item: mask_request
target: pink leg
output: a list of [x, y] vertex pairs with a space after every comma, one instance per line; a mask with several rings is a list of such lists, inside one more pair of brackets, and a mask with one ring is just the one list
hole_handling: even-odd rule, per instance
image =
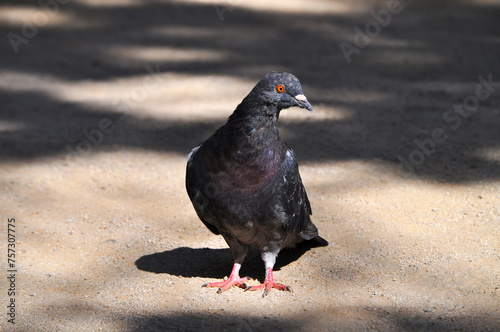
[[275, 288], [281, 290], [285, 290], [291, 292], [293, 292], [291, 288], [291, 287], [278, 283], [277, 284], [274, 280], [272, 267], [268, 267], [267, 270], [267, 274], [264, 283], [260, 285], [256, 286], [250, 286], [245, 289], [245, 291], [250, 290], [258, 290], [263, 288], [265, 289], [263, 294], [263, 298], [264, 297], [269, 293], [272, 288]]
[[239, 277], [239, 272], [241, 265], [237, 263], [235, 263], [228, 279], [224, 281], [220, 282], [207, 283], [201, 286], [204, 287], [218, 287], [217, 293], [220, 293], [227, 290], [232, 287], [235, 286], [242, 288], [247, 288], [247, 285], [244, 283], [249, 280], [246, 277], [242, 278]]

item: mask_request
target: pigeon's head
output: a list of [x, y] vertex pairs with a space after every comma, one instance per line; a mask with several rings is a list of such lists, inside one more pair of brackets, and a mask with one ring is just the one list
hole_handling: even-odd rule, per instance
[[284, 72], [272, 72], [263, 77], [259, 82], [254, 89], [254, 92], [258, 93], [260, 98], [262, 98], [265, 103], [276, 107], [277, 111], [295, 106], [297, 106], [312, 111], [312, 107], [303, 93], [301, 85], [298, 79], [292, 74]]

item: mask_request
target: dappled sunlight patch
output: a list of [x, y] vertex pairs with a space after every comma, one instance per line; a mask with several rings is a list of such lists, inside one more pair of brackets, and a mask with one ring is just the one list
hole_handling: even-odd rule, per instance
[[362, 2], [364, 1], [354, 1], [346, 2], [322, 0], [317, 0], [309, 1], [305, 7], [302, 1], [297, 0], [287, 1], [285, 7], [283, 3], [275, 2], [271, 2], [263, 0], [252, 1], [252, 2], [240, 0], [225, 0], [221, 1], [205, 0], [190, 0], [181, 2], [185, 2], [218, 6], [221, 10], [225, 10], [229, 13], [240, 8], [255, 10], [263, 10], [272, 12], [291, 13], [310, 13], [308, 14], [317, 13], [325, 14], [327, 13], [334, 14], [362, 12], [368, 6]]
[[49, 75], [45, 75], [41, 76], [37, 73], [32, 73], [20, 71], [9, 70], [3, 69], [0, 73], [4, 79], [0, 80], [0, 88], [3, 90], [15, 92], [18, 91], [31, 91], [38, 92], [40, 91], [48, 93], [51, 91], [51, 87], [49, 85], [55, 84], [57, 87], [57, 84], [66, 84], [69, 82], [60, 80], [54, 76]]
[[9, 132], [14, 131], [21, 130], [26, 128], [26, 125], [23, 123], [19, 121], [0, 120], [0, 132]]
[[139, 7], [143, 5], [141, 1], [131, 0], [108, 0], [104, 1], [98, 0], [72, 0], [72, 2], [91, 7], [100, 8], [104, 8], [102, 9], [108, 8], [131, 7]]
[[27, 30], [28, 35], [34, 33], [34, 29], [45, 28], [63, 27], [70, 25], [73, 27], [81, 28], [94, 26], [97, 23], [87, 19], [83, 20], [73, 13], [69, 12], [54, 11], [46, 10], [42, 7], [22, 6], [8, 6], [2, 5], [0, 12], [0, 19], [4, 25], [6, 24], [12, 27], [25, 27], [30, 26], [29, 30]]
[[169, 25], [167, 26], [163, 26], [155, 27], [148, 29], [147, 33], [153, 36], [171, 37], [178, 38], [191, 38], [197, 40], [201, 38], [214, 37], [218, 37], [220, 38], [223, 31], [216, 33], [208, 29], [202, 27], [179, 25]]
[[190, 48], [178, 48], [162, 46], [147, 47], [141, 46], [111, 46], [105, 48], [104, 52], [115, 61], [123, 65], [132, 64], [136, 66], [138, 61], [144, 62], [145, 64], [171, 62], [178, 63], [202, 61], [219, 61], [223, 60], [228, 56], [225, 52], [218, 50], [214, 50]]
[[499, 163], [498, 165], [500, 166], [500, 147], [491, 147], [487, 148], [481, 148], [474, 152], [473, 154], [479, 158], [495, 163]]
[[[199, 120], [196, 116], [205, 119], [218, 119], [223, 120], [228, 117], [251, 88], [253, 81], [249, 79], [239, 79], [222, 75], [197, 76], [194, 80], [192, 75], [187, 75], [162, 72], [160, 65], [144, 65], [143, 74], [134, 75], [124, 78], [111, 78], [107, 80], [91, 80], [71, 83], [67, 80], [46, 75], [42, 76], [34, 74], [4, 70], [2, 74], [5, 80], [0, 81], [0, 89], [16, 92], [37, 92], [61, 102], [68, 102], [82, 104], [90, 111], [104, 109], [111, 113], [125, 113], [129, 116], [135, 116], [139, 118], [145, 118], [149, 117], [166, 120], [173, 119], [185, 119], [188, 115], [193, 120]], [[200, 104], [200, 100], [207, 101]]]

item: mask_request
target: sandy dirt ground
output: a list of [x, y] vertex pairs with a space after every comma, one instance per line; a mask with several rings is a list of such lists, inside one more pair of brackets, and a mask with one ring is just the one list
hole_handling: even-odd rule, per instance
[[[285, 1], [270, 3], [263, 1], [187, 1], [79, 0], [25, 1], [13, 0], [0, 3], [0, 207], [1, 225], [0, 330], [23, 331], [427, 331], [500, 331], [500, 83], [500, 26], [500, 2], [491, 0], [433, 1]], [[233, 289], [221, 294], [200, 285], [229, 275], [233, 257], [222, 238], [211, 234], [198, 219], [184, 189], [186, 154], [216, 130], [261, 77], [273, 70], [292, 72], [299, 78], [315, 112], [293, 109], [281, 113], [280, 135], [295, 150], [313, 210], [313, 220], [330, 246], [318, 248], [301, 247], [280, 254], [275, 279], [292, 287], [295, 293], [273, 291], [264, 299], [260, 293]], [[241, 271], [255, 284], [263, 280], [265, 270], [257, 251], [248, 256]], [[8, 234], [9, 224], [15, 225], [15, 233]], [[16, 253], [9, 267], [8, 253]]]

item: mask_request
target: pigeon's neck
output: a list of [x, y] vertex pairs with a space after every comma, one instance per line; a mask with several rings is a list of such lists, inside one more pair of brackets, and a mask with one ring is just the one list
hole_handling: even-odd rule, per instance
[[244, 160], [245, 162], [262, 164], [272, 168], [276, 163], [278, 165], [284, 154], [284, 143], [281, 141], [277, 124], [279, 112], [265, 105], [261, 105], [257, 108], [246, 105], [240, 105], [228, 120], [225, 130], [228, 134], [225, 140], [229, 139], [232, 149], [233, 157]]
[[272, 145], [280, 140], [278, 127], [277, 125], [279, 113], [273, 106], [264, 104], [257, 105], [253, 105], [250, 103], [242, 103], [229, 118], [227, 124], [239, 137], [258, 144], [258, 146], [265, 147], [268, 143]]

